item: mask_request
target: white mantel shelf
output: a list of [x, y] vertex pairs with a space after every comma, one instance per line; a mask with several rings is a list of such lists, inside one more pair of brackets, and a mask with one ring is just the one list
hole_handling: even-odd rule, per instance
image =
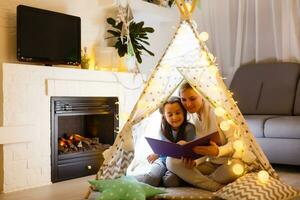
[[[119, 98], [119, 113], [129, 113], [137, 100], [143, 87], [142, 78], [131, 73], [123, 73], [102, 71], [82, 70], [78, 69], [19, 64], [3, 63], [1, 67], [2, 85], [2, 94], [1, 98], [2, 108], [1, 114], [3, 120], [2, 127], [0, 127], [0, 144], [2, 144], [3, 151], [3, 166], [0, 166], [3, 170], [3, 192], [9, 192], [51, 184], [51, 145], [50, 140], [51, 130], [50, 115], [51, 117], [50, 104], [50, 98], [53, 96], [90, 96], [94, 97], [101, 96], [113, 96]], [[125, 122], [125, 119], [120, 119], [119, 126], [121, 128]]]

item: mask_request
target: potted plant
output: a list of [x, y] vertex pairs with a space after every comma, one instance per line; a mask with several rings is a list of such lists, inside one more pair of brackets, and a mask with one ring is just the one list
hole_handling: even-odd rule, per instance
[[116, 38], [116, 42], [114, 46], [118, 51], [119, 56], [122, 57], [126, 54], [134, 55], [135, 56], [138, 63], [142, 63], [142, 59], [141, 56], [143, 52], [147, 52], [149, 55], [154, 56], [154, 53], [147, 49], [144, 45], [150, 45], [148, 41], [147, 40], [149, 39], [147, 34], [149, 33], [153, 33], [154, 29], [151, 27], [145, 27], [143, 21], [137, 23], [133, 21], [129, 23], [128, 27], [125, 27], [125, 31], [127, 29], [124, 34], [124, 25], [126, 26], [123, 21], [117, 22], [115, 19], [111, 18], [107, 18], [107, 23], [111, 25], [114, 29], [106, 31], [112, 35], [112, 36], [107, 38]]

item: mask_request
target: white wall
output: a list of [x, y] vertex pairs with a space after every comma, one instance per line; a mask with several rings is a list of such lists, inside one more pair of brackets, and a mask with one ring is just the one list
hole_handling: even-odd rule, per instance
[[50, 97], [55, 96], [115, 96], [119, 98], [119, 107], [120, 119], [119, 124], [121, 129], [127, 118], [122, 117], [122, 113], [130, 113], [138, 98], [143, 85], [140, 78], [133, 78], [134, 74], [125, 73], [105, 72], [40, 66], [4, 63], [0, 68], [2, 72], [0, 75], [3, 79], [3, 86], [2, 90], [3, 94], [3, 123], [0, 127], [0, 156], [1, 160], [0, 164], [0, 191], [9, 192], [46, 185], [51, 183], [51, 149], [50, 134], [51, 130], [50, 121]]
[[[117, 9], [115, 0], [33, 0], [0, 0], [0, 39], [1, 43], [0, 48], [0, 63], [8, 62], [13, 63], [18, 62], [16, 58], [16, 9], [17, 5], [21, 4], [40, 8], [64, 13], [81, 17], [81, 43], [82, 48], [86, 46], [88, 48], [88, 52], [91, 56], [96, 55], [95, 61], [99, 63], [99, 51], [107, 46], [108, 41], [104, 38], [108, 36], [106, 32], [107, 29], [106, 18], [110, 16], [116, 16]], [[169, 42], [172, 38], [175, 28], [179, 21], [179, 17], [177, 9], [175, 7], [172, 9], [159, 7], [155, 5], [139, 0], [129, 0], [136, 21], [145, 21], [145, 25], [153, 27], [155, 29], [154, 33], [149, 35], [151, 46], [149, 49], [155, 53], [155, 57], [149, 56], [143, 56], [142, 71], [148, 75], [156, 64], [163, 53]]]
[[64, 13], [81, 17], [81, 31], [82, 39], [81, 37], [82, 47], [87, 46], [89, 51], [100, 46], [106, 46], [106, 43], [104, 35], [106, 27], [106, 23], [105, 21], [108, 16], [114, 15], [113, 10], [114, 0], [87, 0], [89, 1], [81, 0], [12, 0], [2, 0], [0, 3], [0, 39], [1, 43], [0, 48], [0, 63], [7, 62], [17, 62], [16, 57], [16, 9], [17, 5], [21, 4], [40, 8]]

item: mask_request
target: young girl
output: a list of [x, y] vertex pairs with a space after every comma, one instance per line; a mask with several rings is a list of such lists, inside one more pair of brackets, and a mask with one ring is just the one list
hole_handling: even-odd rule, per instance
[[[161, 127], [160, 132], [160, 136], [162, 140], [176, 143], [185, 141], [187, 142], [192, 140], [196, 137], [195, 131], [195, 127], [191, 123], [187, 122], [187, 111], [183, 106], [179, 97], [170, 97], [162, 106], [159, 110], [162, 115]], [[151, 171], [144, 175], [136, 177], [140, 181], [149, 184], [153, 186], [159, 186], [162, 181], [164, 187], [175, 187], [180, 185], [180, 179], [176, 175], [166, 169], [166, 157], [161, 156], [156, 154], [152, 154], [147, 157], [148, 162], [152, 164]]]

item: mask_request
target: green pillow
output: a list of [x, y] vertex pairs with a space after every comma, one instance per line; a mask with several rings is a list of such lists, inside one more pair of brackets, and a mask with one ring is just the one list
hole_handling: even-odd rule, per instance
[[117, 179], [109, 180], [95, 180], [89, 181], [90, 184], [96, 187], [96, 189], [100, 191], [101, 192], [100, 196], [95, 200], [144, 200], [148, 197], [150, 197], [159, 194], [165, 193], [165, 191], [161, 189], [139, 182], [133, 177], [124, 176], [122, 177]]

